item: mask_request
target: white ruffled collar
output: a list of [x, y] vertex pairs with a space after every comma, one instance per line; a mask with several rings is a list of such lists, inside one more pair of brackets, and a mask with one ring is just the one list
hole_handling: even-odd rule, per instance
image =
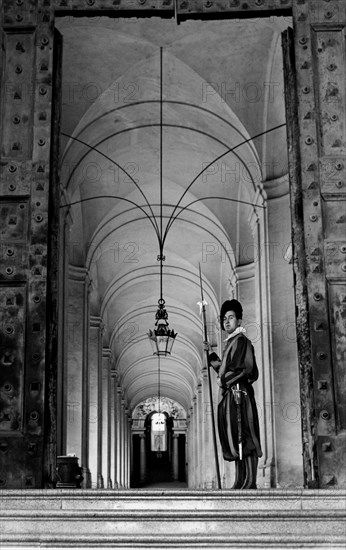
[[239, 326], [234, 332], [229, 335], [228, 336], [224, 341], [225, 342], [226, 342], [232, 338], [239, 334], [246, 334], [246, 329], [244, 327], [240, 326]]

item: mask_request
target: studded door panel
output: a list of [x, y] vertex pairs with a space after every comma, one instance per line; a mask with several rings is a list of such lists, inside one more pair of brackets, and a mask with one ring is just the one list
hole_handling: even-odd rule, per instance
[[[304, 459], [306, 482], [311, 487], [346, 486], [344, 466], [346, 449], [345, 397], [346, 393], [345, 342], [346, 303], [345, 294], [346, 272], [346, 196], [345, 163], [346, 158], [345, 109], [346, 84], [345, 41], [346, 3], [335, 0], [300, 0], [293, 3], [294, 29], [293, 35], [295, 64], [295, 93], [286, 88], [288, 123], [293, 125], [296, 116], [297, 131], [295, 136], [290, 136], [291, 191], [295, 255], [296, 299], [298, 316], [297, 326], [302, 329], [298, 337], [300, 348]], [[292, 79], [292, 66], [286, 68], [286, 84]], [[296, 102], [296, 112], [291, 106]]]
[[4, 0], [1, 5], [2, 33], [1, 37], [2, 49], [1, 57], [2, 73], [1, 89], [0, 208], [1, 267], [0, 274], [0, 488], [34, 488], [43, 486], [43, 458], [45, 415], [45, 386], [47, 313], [46, 308], [48, 231], [49, 225], [48, 219], [50, 156], [52, 57], [53, 46], [52, 15], [49, 5], [45, 0]]

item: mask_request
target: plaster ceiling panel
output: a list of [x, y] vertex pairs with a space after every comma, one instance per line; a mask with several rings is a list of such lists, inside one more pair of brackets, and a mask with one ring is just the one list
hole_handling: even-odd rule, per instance
[[[127, 106], [141, 102], [159, 102], [161, 91], [160, 79], [161, 79], [160, 52], [158, 48], [151, 56], [140, 60], [134, 65], [129, 64], [127, 70], [119, 76], [117, 80], [111, 81], [106, 89], [95, 100], [86, 111], [75, 130], [78, 134], [83, 129], [95, 121], [100, 124], [105, 113], [114, 114], [122, 122], [127, 112]], [[165, 50], [162, 54], [162, 89], [163, 99], [174, 102], [198, 105], [222, 117], [227, 114], [232, 117], [235, 126], [241, 126], [240, 119], [217, 94], [210, 97], [207, 103], [203, 94], [207, 81], [190, 65]], [[125, 87], [125, 83], [131, 82], [136, 91], [135, 95], [119, 105], [114, 99], [114, 90], [118, 87]], [[144, 108], [152, 109], [154, 105], [144, 103]], [[204, 52], [199, 52], [201, 60], [205, 59]]]
[[[135, 39], [128, 34], [122, 33], [117, 29], [94, 25], [82, 25], [75, 20], [69, 25], [64, 25], [62, 20], [58, 21], [57, 26], [63, 34], [64, 40], [63, 72], [64, 76], [63, 89], [63, 126], [65, 131], [71, 134], [84, 114], [99, 96], [130, 67], [154, 51], [155, 47], [148, 41], [137, 38]], [[129, 80], [123, 86], [113, 88], [112, 95], [113, 103], [123, 104], [132, 99], [135, 89]], [[123, 51], [127, 51], [124, 57]]]
[[[290, 24], [288, 20], [281, 18], [241, 21], [213, 21], [205, 22], [191, 21], [177, 27], [174, 21], [165, 21], [153, 18], [149, 21], [118, 19], [115, 26], [114, 21], [104, 16], [96, 22], [86, 19], [61, 19], [58, 25], [64, 36], [64, 90], [65, 98], [63, 127], [71, 133], [83, 114], [100, 95], [104, 91], [131, 68], [157, 52], [159, 46], [169, 46], [168, 51], [187, 65], [203, 79], [204, 85], [195, 96], [199, 96], [205, 105], [213, 104], [211, 109], [215, 111], [215, 100], [224, 105], [228, 102], [253, 135], [263, 123], [260, 114], [263, 110], [264, 87], [267, 82], [267, 72], [266, 64], [269, 60], [273, 37]], [[130, 94], [134, 95], [129, 99], [137, 98], [137, 86], [134, 80], [126, 77], [126, 86], [116, 86], [113, 90], [113, 104], [125, 105], [128, 101]], [[215, 83], [215, 94], [209, 87], [205, 87], [206, 83]], [[233, 89], [234, 93], [227, 93], [228, 89]], [[255, 82], [257, 88], [250, 86]]]
[[[283, 75], [278, 73], [279, 79], [274, 81], [268, 78], [268, 67], [271, 67], [275, 46], [282, 30], [288, 26], [289, 22], [272, 18], [271, 20], [262, 19], [256, 20], [224, 22], [219, 26], [219, 22], [209, 22], [202, 32], [187, 35], [170, 46], [169, 52], [181, 59], [203, 77], [204, 82], [201, 92], [205, 106], [209, 106], [212, 100], [216, 100], [223, 104], [227, 104], [243, 123], [252, 137], [263, 130], [263, 118], [262, 113], [267, 109], [268, 93], [276, 90], [276, 86], [283, 86]], [[271, 105], [274, 122], [273, 127], [281, 122], [281, 114]], [[262, 145], [260, 140], [255, 144], [261, 153]], [[280, 67], [281, 57], [275, 59]]]
[[[99, 220], [103, 218], [109, 209], [112, 202], [104, 198], [97, 199], [98, 204], [96, 210], [94, 202], [88, 199], [96, 195], [112, 195], [124, 192], [124, 186], [114, 186], [114, 169], [110, 166], [111, 162], [94, 151], [88, 152], [83, 161], [74, 172], [74, 178], [73, 185], [80, 183], [82, 200], [86, 201], [83, 206], [85, 224], [84, 231], [86, 242], [89, 242], [92, 233]], [[164, 144], [168, 152], [164, 168], [168, 175], [175, 178], [183, 186], [188, 184], [208, 162], [220, 155], [219, 143], [210, 143], [218, 139], [212, 133], [206, 137], [200, 134], [192, 140], [187, 137], [191, 131], [187, 129], [183, 130], [170, 128], [168, 132], [165, 127], [164, 132]], [[146, 128], [141, 140], [137, 134], [139, 142], [137, 149], [132, 143], [125, 153], [121, 147], [117, 147], [117, 142], [112, 146], [108, 139], [97, 147], [108, 155], [115, 155], [120, 166], [130, 167], [135, 165], [142, 178], [146, 174], [148, 169], [159, 165], [159, 139], [158, 131], [152, 128]], [[243, 171], [249, 163], [255, 164], [256, 160], [249, 146], [242, 148], [242, 156], [238, 158], [236, 152], [234, 160], [229, 158], [221, 164], [220, 172], [231, 170], [230, 165], [242, 166]], [[87, 123], [93, 120], [93, 116], [101, 117], [109, 102], [109, 96], [106, 92], [93, 106], [85, 116], [78, 128], [84, 128]], [[66, 163], [74, 166], [79, 154], [85, 155], [85, 146], [74, 142], [64, 159]], [[202, 132], [215, 132], [217, 128], [220, 138], [225, 131], [217, 118], [213, 119], [207, 114], [204, 121], [205, 128]], [[207, 189], [211, 187], [217, 193], [217, 178], [213, 179], [212, 187], [207, 177], [202, 176], [195, 187], [203, 196], [203, 180]], [[179, 71], [191, 83], [191, 71], [182, 64], [173, 59], [169, 61], [175, 66], [173, 72]], [[99, 136], [92, 134], [92, 141], [89, 136], [93, 123], [85, 132], [77, 130], [77, 135], [82, 136], [87, 143], [99, 143]], [[228, 111], [229, 118], [237, 136], [239, 131], [245, 137], [246, 133], [237, 119]], [[187, 116], [182, 118], [194, 129], [198, 129], [198, 125], [204, 128], [196, 115], [196, 111], [189, 111], [193, 121], [189, 121]], [[102, 135], [112, 134], [112, 128], [107, 128], [107, 118], [102, 120]], [[198, 153], [192, 157], [188, 147], [192, 141], [194, 150], [199, 149]], [[210, 207], [219, 216], [217, 202], [213, 201]], [[170, 105], [170, 116], [179, 114], [176, 108]], [[201, 83], [197, 75], [193, 75], [197, 80], [200, 88]], [[227, 209], [227, 220], [232, 219]], [[250, 177], [245, 180], [251, 187]], [[150, 109], [149, 116], [153, 114]], [[140, 86], [143, 91], [145, 86]], [[226, 136], [230, 141], [230, 135]]]
[[[136, 273], [146, 274], [148, 268], [152, 272], [158, 293], [159, 289], [159, 265], [156, 260], [159, 252], [159, 246], [157, 238], [147, 219], [138, 219], [138, 215], [133, 210], [131, 215], [136, 216], [133, 223], [129, 223], [128, 213], [116, 217], [109, 216], [99, 228], [90, 244], [90, 252], [88, 256], [87, 266], [92, 270], [92, 276], [97, 279], [100, 296], [107, 296], [110, 287], [116, 289]], [[220, 281], [220, 263], [226, 263], [230, 274], [233, 256], [231, 246], [224, 231], [219, 222], [204, 205], [200, 204], [198, 213], [184, 213], [173, 225], [169, 231], [164, 251], [166, 259], [163, 266], [165, 279], [170, 272], [170, 266], [175, 266], [189, 273], [198, 273], [198, 264], [202, 261], [206, 278], [217, 285]], [[166, 210], [169, 214], [172, 210], [164, 208], [163, 229], [167, 223]], [[214, 246], [212, 255], [210, 245]], [[214, 254], [217, 247], [219, 254]]]
[[[145, 372], [148, 374], [153, 371], [156, 375], [158, 363], [158, 357], [153, 354], [149, 341], [145, 335], [144, 335], [125, 349], [116, 359], [115, 367], [123, 384], [127, 387], [132, 383], [135, 377], [141, 375]], [[201, 366], [201, 358], [195, 354], [180, 340], [176, 340], [175, 344], [177, 351], [169, 357], [160, 357], [160, 366], [163, 373], [168, 371], [173, 362], [176, 366], [176, 372], [184, 377], [185, 382], [188, 387], [193, 388], [198, 378], [199, 373], [198, 370]]]
[[[247, 242], [252, 238], [247, 223], [250, 207], [235, 201], [250, 202], [245, 184], [251, 185], [248, 177], [244, 180], [241, 175], [241, 169], [237, 163], [232, 167], [223, 163], [220, 169], [214, 166], [209, 168], [208, 173], [193, 185], [195, 194], [187, 193], [181, 202], [180, 207], [190, 205], [183, 213], [179, 207], [174, 213], [179, 217], [173, 223], [169, 236], [179, 243], [182, 231], [188, 230], [188, 240], [193, 234], [193, 225], [199, 230], [203, 228], [208, 234], [204, 235], [199, 232], [198, 241], [191, 242], [201, 250], [203, 242], [214, 241], [215, 228], [224, 227], [218, 240], [225, 244], [225, 251], [233, 247], [242, 239]], [[127, 195], [122, 190], [135, 187], [132, 181], [124, 181], [122, 185], [114, 184], [112, 174], [107, 179], [97, 180], [94, 184], [84, 181], [80, 188], [84, 223], [83, 232], [85, 243], [95, 251], [96, 246], [93, 242], [93, 235], [98, 225], [109, 217], [110, 212], [126, 210], [123, 220], [120, 214], [114, 214], [107, 228], [107, 232], [115, 247], [123, 246], [130, 242], [136, 243], [137, 248], [143, 250], [142, 240], [147, 235], [152, 243], [156, 241], [153, 229], [146, 220], [146, 214], [141, 210], [136, 210], [135, 204], [142, 206], [147, 214], [150, 213], [142, 194], [138, 189]], [[165, 177], [164, 186], [164, 200], [167, 204], [164, 209], [164, 229], [178, 201], [184, 193], [184, 187], [176, 185]], [[159, 216], [158, 207], [158, 176], [147, 174], [145, 179], [150, 180], [150, 184], [144, 185], [140, 184], [140, 188], [151, 205], [157, 220]], [[195, 163], [187, 163], [190, 155], [186, 154], [186, 165], [182, 153], [175, 175], [176, 180], [182, 181], [188, 169], [184, 170], [186, 166], [196, 172]], [[104, 245], [96, 255], [98, 257], [111, 249], [108, 245]], [[125, 235], [115, 233], [119, 226], [124, 226]], [[237, 234], [236, 227], [237, 219], [243, 224]], [[138, 232], [138, 223], [143, 224], [144, 219], [143, 233]], [[129, 156], [124, 166], [132, 166]], [[171, 170], [173, 178], [174, 163], [172, 163]], [[122, 195], [125, 201], [116, 199]], [[81, 240], [81, 235], [76, 236], [76, 240]], [[137, 181], [143, 177], [142, 171], [139, 177]], [[234, 184], [227, 182], [233, 178]], [[141, 242], [137, 241], [140, 234]], [[189, 247], [189, 242], [183, 241]], [[96, 200], [89, 200], [97, 196]], [[214, 199], [209, 197], [223, 197]], [[203, 201], [195, 201], [203, 198]]]
[[[148, 330], [154, 328], [157, 308], [156, 294], [151, 295], [145, 294], [146, 287], [142, 284], [141, 300], [135, 301], [131, 295], [127, 295], [126, 308], [121, 308], [121, 300], [115, 300], [112, 305], [107, 307], [102, 316], [105, 322], [108, 336], [107, 340], [116, 358], [132, 349], [143, 337], [147, 348], [151, 350], [147, 336]], [[174, 347], [174, 356], [179, 358], [179, 354], [186, 359], [191, 355], [190, 364], [195, 367], [198, 356], [195, 351], [200, 348], [203, 330], [199, 307], [197, 302], [201, 300], [196, 279], [196, 284], [190, 287], [185, 283], [181, 289], [175, 286], [175, 296], [165, 296], [166, 306], [170, 328], [178, 333]], [[205, 298], [208, 304], [207, 309], [208, 325], [210, 334], [217, 339], [218, 329], [217, 319], [218, 311], [218, 306], [215, 301], [215, 297], [209, 295], [209, 288], [205, 283]], [[188, 292], [188, 296], [184, 295], [184, 285]]]
[[[149, 330], [154, 328], [156, 307], [151, 303], [143, 301], [136, 304], [131, 303], [132, 309], [124, 314], [114, 326], [110, 325], [105, 316], [106, 326], [113, 329], [108, 340], [119, 368], [125, 370], [130, 367], [133, 361], [140, 360], [144, 355], [152, 357], [152, 349], [147, 335]], [[184, 303], [177, 306], [175, 302], [170, 302], [167, 308], [170, 326], [177, 334], [172, 355], [175, 360], [182, 360], [190, 366], [192, 372], [196, 373], [201, 362], [200, 349], [203, 330], [201, 320], [197, 315], [184, 308]]]
[[[191, 191], [197, 195], [206, 194], [210, 187], [210, 178], [213, 177], [213, 186], [220, 186], [229, 181], [236, 185], [242, 183], [251, 197], [254, 193], [256, 184], [260, 184], [260, 168], [249, 150], [239, 148], [234, 152], [227, 153], [228, 146], [217, 143], [212, 139], [207, 139], [192, 130], [169, 129], [163, 128], [163, 180], [174, 181], [184, 190], [192, 183]], [[84, 198], [96, 196], [102, 192], [109, 195], [124, 196], [136, 188], [133, 178], [141, 188], [145, 185], [155, 186], [156, 195], [159, 189], [159, 170], [160, 166], [159, 155], [159, 131], [143, 131], [138, 142], [123, 149], [109, 141], [105, 150], [108, 159], [103, 156], [104, 148], [100, 148], [101, 154], [92, 151], [78, 164], [74, 163], [74, 172], [69, 191], [72, 202], [74, 198], [74, 190], [81, 186], [81, 196]], [[229, 136], [230, 142], [237, 143], [233, 136]], [[214, 160], [223, 155], [220, 161]]]
[[[85, 113], [74, 132], [77, 137], [81, 137], [90, 130], [97, 136], [101, 136], [106, 128], [127, 124], [146, 119], [148, 110], [150, 119], [156, 118], [159, 123], [159, 116], [153, 117], [153, 109], [159, 114], [156, 102], [160, 102], [160, 55], [158, 51], [154, 55], [132, 67], [97, 98]], [[214, 120], [219, 116], [219, 128], [221, 124], [220, 120], [224, 118], [227, 124], [231, 123], [235, 128], [241, 128], [244, 132], [244, 127], [225, 101], [220, 102], [218, 98], [210, 98], [207, 105], [201, 91], [206, 83], [193, 69], [177, 59], [166, 54], [164, 60], [163, 78], [162, 87], [163, 99], [172, 102], [164, 108], [167, 115], [184, 106], [178, 104], [194, 105], [204, 110], [203, 117], [198, 121], [202, 125], [207, 116]], [[122, 105], [115, 104], [113, 91], [116, 86], [121, 84], [123, 80], [132, 80], [138, 91], [136, 98]], [[129, 115], [128, 108], [134, 106], [134, 114], [138, 113], [138, 101], [141, 106], [140, 115]], [[198, 111], [193, 115], [193, 108], [190, 116], [198, 116]], [[107, 122], [110, 116], [112, 124]]]
[[[153, 321], [158, 299], [160, 298], [159, 272], [158, 266], [134, 269], [125, 276], [118, 279], [109, 289], [102, 303], [101, 311], [103, 316], [107, 315], [108, 325], [111, 328], [118, 324], [120, 319], [131, 311], [135, 316], [138, 304], [151, 308], [151, 314], [150, 327]], [[169, 263], [165, 268], [166, 272], [163, 277], [164, 298], [168, 309], [175, 305], [182, 311], [188, 310], [198, 315], [199, 310], [197, 304], [200, 299], [200, 291], [197, 271], [193, 275], [190, 271]], [[205, 283], [205, 295], [210, 305], [217, 312], [217, 299], [211, 285]], [[143, 296], [147, 297], [143, 304]]]
[[[158, 388], [158, 358], [152, 355], [146, 356], [142, 349], [142, 357], [137, 361], [132, 358], [128, 370], [124, 369], [119, 369], [121, 383], [128, 400], [133, 406], [143, 399], [151, 396]], [[188, 364], [174, 357], [160, 358], [160, 388], [161, 394], [173, 399], [179, 400], [185, 408], [189, 405], [194, 394], [194, 388], [196, 384], [197, 378]]]
[[[285, 103], [283, 73], [283, 65], [281, 47], [281, 36], [276, 43], [271, 67], [268, 73], [268, 80], [271, 84], [268, 100], [264, 114], [265, 118], [264, 123], [266, 128], [271, 128], [278, 124], [285, 122]], [[274, 132], [270, 133], [263, 137], [264, 144], [262, 162], [264, 179], [269, 180], [283, 176], [288, 173], [288, 168], [286, 134], [286, 128], [284, 127]]]
[[[103, 179], [115, 178], [121, 169], [117, 164], [125, 168], [129, 167], [131, 172], [131, 162], [137, 165], [136, 179], [151, 167], [159, 168], [160, 133], [158, 118], [143, 119], [127, 126], [118, 131], [110, 117], [106, 117], [103, 121], [102, 138], [94, 131], [95, 125], [86, 133], [76, 134], [77, 140], [84, 140], [85, 145], [77, 141], [72, 142], [62, 161], [62, 181], [72, 197], [76, 187], [82, 182], [86, 184], [101, 183]], [[190, 164], [184, 161], [184, 154], [193, 154], [195, 169], [191, 176], [184, 174], [183, 180], [189, 181], [210, 162], [222, 155], [224, 165], [241, 163], [246, 171], [246, 165], [258, 163], [256, 153], [251, 150], [252, 144], [241, 144], [249, 137], [243, 128], [237, 128], [231, 123], [224, 123], [218, 118], [212, 117], [194, 108], [178, 106], [174, 111], [174, 117], [165, 114], [163, 132], [163, 151], [164, 169], [170, 176], [180, 165], [186, 169]], [[231, 147], [236, 147], [235, 152], [226, 152]], [[153, 123], [157, 127], [149, 127]], [[88, 145], [98, 149], [93, 150]], [[122, 173], [125, 179], [127, 174]], [[155, 113], [149, 113], [152, 117]], [[173, 164], [174, 170], [170, 169]]]

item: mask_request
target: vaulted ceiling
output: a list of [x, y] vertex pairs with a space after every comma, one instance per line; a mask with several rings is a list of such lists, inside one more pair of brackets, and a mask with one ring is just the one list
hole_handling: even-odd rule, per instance
[[57, 25], [63, 36], [62, 184], [65, 189], [72, 219], [69, 251], [71, 264], [88, 267], [92, 281], [90, 312], [102, 316], [106, 328], [104, 345], [110, 347], [130, 409], [156, 393], [158, 365], [146, 336], [148, 329], [153, 327], [159, 292], [160, 180], [162, 175], [162, 228], [168, 229], [164, 247], [164, 267], [163, 290], [171, 328], [178, 332], [171, 357], [161, 359], [161, 394], [179, 402], [187, 411], [195, 391], [202, 363], [202, 326], [197, 303], [200, 299], [198, 266], [201, 262], [210, 323], [216, 323], [219, 305], [229, 294], [229, 281], [238, 266], [250, 263], [253, 238], [249, 221], [256, 192], [264, 205], [263, 182], [287, 173], [285, 127], [227, 151], [248, 139], [285, 122], [280, 32], [290, 23], [282, 18], [239, 21], [191, 21], [177, 26], [174, 20], [146, 19], [62, 18]]

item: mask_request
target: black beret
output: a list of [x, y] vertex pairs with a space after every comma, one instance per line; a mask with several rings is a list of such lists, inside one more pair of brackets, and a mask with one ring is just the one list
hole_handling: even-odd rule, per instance
[[241, 305], [237, 300], [233, 299], [232, 300], [228, 300], [223, 303], [221, 307], [220, 314], [220, 321], [222, 330], [226, 330], [224, 328], [223, 319], [225, 315], [228, 311], [234, 311], [235, 314], [237, 319], [242, 319], [243, 314], [243, 310]]

